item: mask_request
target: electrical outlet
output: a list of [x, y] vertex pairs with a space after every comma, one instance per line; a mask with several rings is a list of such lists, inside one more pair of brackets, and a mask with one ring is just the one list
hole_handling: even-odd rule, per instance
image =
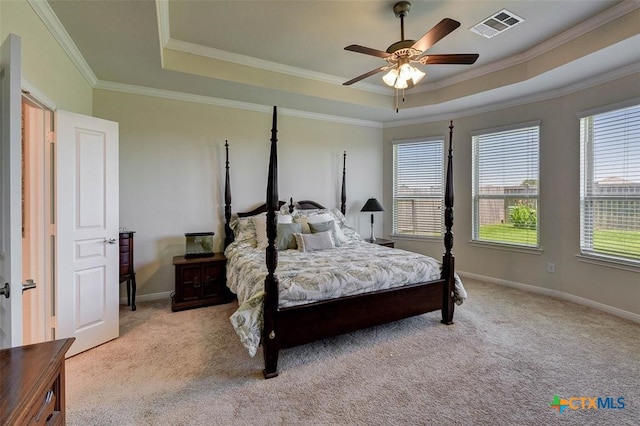
[[547, 272], [551, 273], [555, 273], [555, 263], [548, 263], [547, 266]]

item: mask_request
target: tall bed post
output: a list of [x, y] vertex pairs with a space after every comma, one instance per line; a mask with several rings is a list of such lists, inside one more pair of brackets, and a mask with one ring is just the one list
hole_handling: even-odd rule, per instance
[[453, 174], [452, 140], [453, 134], [453, 123], [451, 120], [449, 128], [449, 145], [444, 199], [445, 203], [444, 220], [445, 218], [445, 233], [444, 237], [445, 253], [443, 254], [442, 271], [442, 279], [446, 280], [444, 284], [443, 294], [442, 317], [442, 323], [447, 324], [453, 324], [454, 305], [453, 300], [453, 292], [455, 283], [454, 270], [454, 257], [452, 253], [453, 241], [453, 231], [452, 233], [453, 219], [454, 191]]
[[343, 170], [342, 177], [341, 198], [341, 205], [340, 209], [342, 214], [345, 215], [346, 213], [346, 151], [344, 151], [343, 156]]
[[225, 233], [224, 248], [228, 247], [234, 240], [233, 233], [230, 227], [231, 211], [231, 190], [230, 186], [229, 165], [229, 147], [228, 142], [229, 141], [225, 140], [225, 150], [226, 158], [225, 167], [226, 171], [225, 178]]
[[267, 215], [266, 219], [268, 244], [265, 254], [268, 273], [265, 279], [264, 316], [264, 323], [262, 339], [265, 367], [262, 373], [266, 379], [278, 376], [277, 365], [279, 348], [276, 316], [278, 307], [278, 289], [279, 283], [275, 272], [277, 265], [278, 255], [275, 243], [277, 228], [277, 219], [276, 214], [279, 209], [279, 202], [277, 172], [277, 106], [273, 107], [273, 118], [270, 155], [266, 198], [267, 210]]

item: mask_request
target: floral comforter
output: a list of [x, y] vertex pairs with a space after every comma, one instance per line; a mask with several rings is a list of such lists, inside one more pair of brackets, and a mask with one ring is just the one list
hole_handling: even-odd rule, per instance
[[[398, 249], [393, 249], [361, 241], [350, 241], [346, 244], [329, 250], [306, 252], [295, 250], [278, 251], [278, 264], [276, 272], [279, 282], [279, 306], [284, 307], [304, 304], [322, 300], [386, 289], [413, 283], [435, 280], [440, 277], [440, 265], [435, 259], [419, 254]], [[239, 306], [230, 319], [242, 343], [254, 357], [260, 342], [263, 320], [264, 281], [267, 274], [264, 249], [254, 248], [250, 243], [234, 242], [224, 251], [227, 258], [227, 286], [237, 295]], [[455, 302], [460, 305], [467, 296], [460, 279], [456, 276]]]

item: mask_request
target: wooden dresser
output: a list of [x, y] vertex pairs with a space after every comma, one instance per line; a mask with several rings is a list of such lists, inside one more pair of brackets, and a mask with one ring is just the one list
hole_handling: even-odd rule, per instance
[[13, 348], [0, 350], [0, 425], [25, 425], [30, 424], [65, 425], [65, 354], [76, 338], [70, 338]]
[[234, 297], [226, 286], [226, 257], [221, 253], [214, 253], [214, 256], [198, 258], [185, 258], [185, 256], [175, 256], [172, 261], [175, 268], [175, 291], [172, 297], [172, 311], [176, 311], [230, 302]]
[[127, 291], [127, 304], [134, 312], [136, 309], [135, 299], [136, 295], [136, 283], [133, 260], [134, 246], [134, 231], [119, 232], [120, 265], [120, 272], [119, 283], [126, 281]]

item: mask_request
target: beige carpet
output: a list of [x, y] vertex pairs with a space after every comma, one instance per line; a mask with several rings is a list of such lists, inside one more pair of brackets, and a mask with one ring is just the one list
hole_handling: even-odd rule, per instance
[[[267, 425], [275, 424], [352, 425], [497, 425], [636, 425], [640, 424], [640, 325], [583, 306], [509, 288], [467, 280], [468, 301], [456, 309], [454, 326], [441, 325], [437, 312], [295, 348], [281, 351], [279, 378], [263, 380], [261, 352], [252, 360], [236, 338], [228, 320], [236, 303], [172, 313], [169, 300], [139, 303], [136, 313], [121, 307], [121, 338], [66, 360], [67, 422], [71, 425]], [[624, 397], [624, 408], [555, 411], [549, 406], [555, 395], [567, 399], [571, 397], [613, 397], [617, 407], [618, 397]]]

